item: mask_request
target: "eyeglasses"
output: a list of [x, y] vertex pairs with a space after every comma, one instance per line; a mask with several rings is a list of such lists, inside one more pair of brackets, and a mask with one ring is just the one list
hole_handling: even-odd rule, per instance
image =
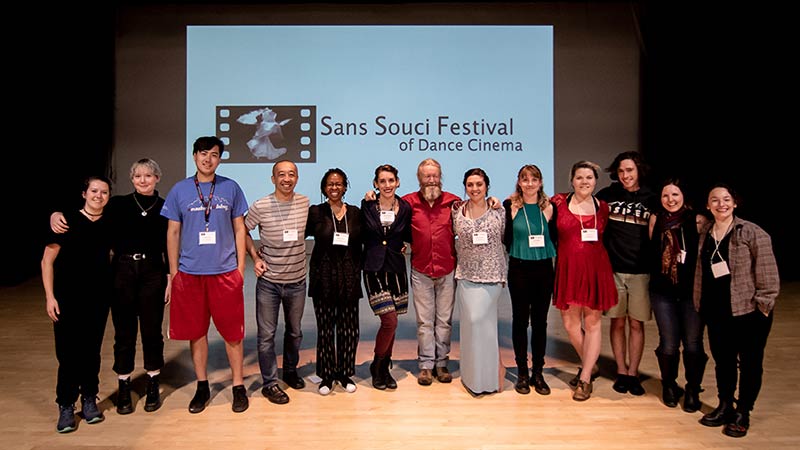
[[332, 188], [342, 188], [344, 185], [341, 183], [329, 183], [325, 185], [327, 186], [325, 187]]

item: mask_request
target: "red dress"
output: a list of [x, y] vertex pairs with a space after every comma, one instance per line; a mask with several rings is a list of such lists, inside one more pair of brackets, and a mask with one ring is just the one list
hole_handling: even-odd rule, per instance
[[[568, 194], [556, 194], [551, 200], [557, 209], [557, 219], [558, 241], [553, 302], [558, 309], [565, 310], [570, 304], [586, 306], [596, 310], [606, 311], [618, 303], [618, 296], [611, 265], [607, 252], [603, 244], [603, 234], [608, 221], [609, 211], [608, 204], [600, 199], [596, 215], [578, 215], [571, 212], [568, 207]], [[592, 242], [581, 242], [581, 220], [585, 229], [597, 228], [599, 240]]]

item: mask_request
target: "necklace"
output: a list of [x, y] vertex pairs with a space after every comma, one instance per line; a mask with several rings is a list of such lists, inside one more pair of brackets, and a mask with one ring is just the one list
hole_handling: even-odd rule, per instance
[[98, 217], [102, 216], [103, 213], [101, 212], [98, 214], [94, 214], [90, 213], [84, 208], [82, 208], [81, 211], [87, 215], [93, 217]]
[[332, 212], [336, 218], [337, 220], [341, 220], [345, 213], [344, 205], [343, 201], [339, 206], [338, 210], [334, 209], [334, 204], [329, 201], [328, 203], [331, 208]]
[[141, 205], [136, 197], [136, 193], [134, 193], [133, 198], [139, 208], [140, 208], [142, 217], [143, 216], [147, 216], [148, 211], [152, 209], [158, 201], [154, 201], [152, 205], [146, 209], [141, 206], [143, 205]]

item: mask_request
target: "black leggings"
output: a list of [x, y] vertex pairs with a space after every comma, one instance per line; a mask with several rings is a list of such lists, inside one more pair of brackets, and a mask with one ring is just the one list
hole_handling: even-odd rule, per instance
[[752, 410], [762, 384], [763, 364], [764, 351], [773, 320], [773, 314], [766, 316], [758, 310], [741, 316], [706, 317], [710, 350], [714, 359], [718, 394], [720, 400], [732, 401], [739, 376], [739, 395], [737, 407], [746, 411]]
[[535, 372], [540, 372], [544, 365], [544, 359], [546, 351], [547, 331], [547, 319], [553, 290], [554, 274], [552, 259], [530, 261], [510, 257], [509, 262], [508, 284], [512, 307], [512, 340], [518, 369], [527, 371], [528, 326], [530, 322], [532, 330], [530, 340], [532, 366]]

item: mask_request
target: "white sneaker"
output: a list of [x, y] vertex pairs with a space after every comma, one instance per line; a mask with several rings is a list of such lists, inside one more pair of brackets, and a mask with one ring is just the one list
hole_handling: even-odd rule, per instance
[[353, 380], [348, 377], [342, 377], [339, 381], [343, 388], [349, 393], [354, 393], [357, 389], [356, 385]]
[[323, 379], [320, 383], [319, 388], [318, 386], [318, 391], [321, 395], [326, 396], [330, 394], [332, 390], [333, 384], [333, 380], [327, 379]]

